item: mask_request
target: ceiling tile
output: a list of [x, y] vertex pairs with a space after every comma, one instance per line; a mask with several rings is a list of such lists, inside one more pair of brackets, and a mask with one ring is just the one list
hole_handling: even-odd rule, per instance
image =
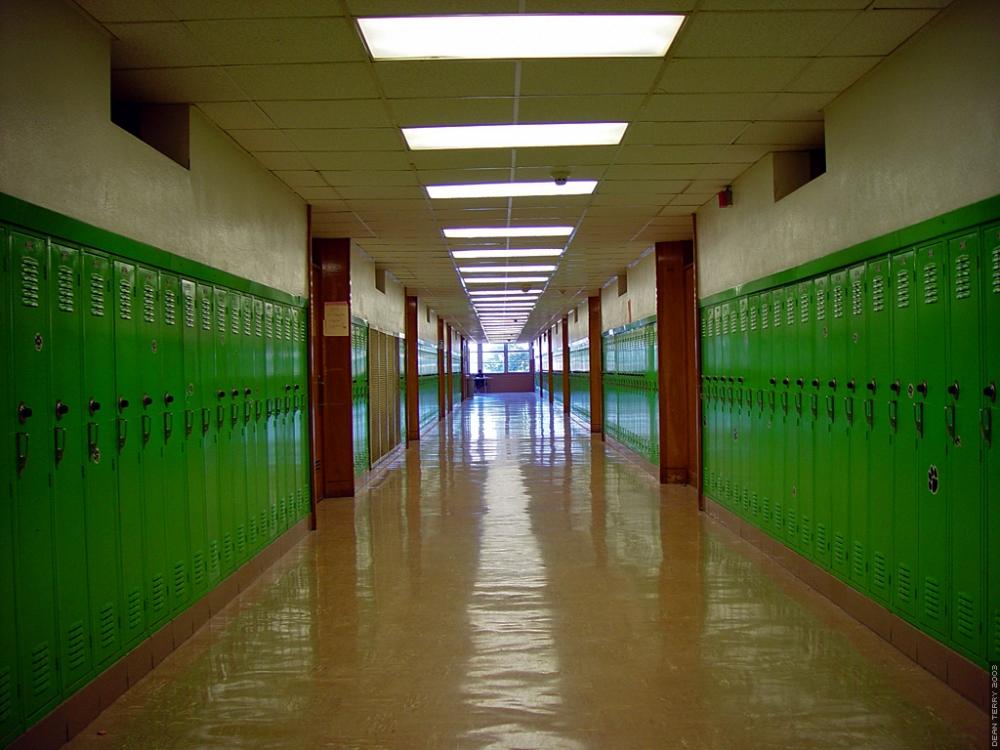
[[732, 143], [750, 122], [736, 120], [719, 122], [638, 122], [630, 125], [622, 142], [627, 145], [657, 145], [726, 144]]
[[745, 172], [749, 165], [745, 163], [721, 163], [719, 164], [709, 164], [704, 166], [698, 174], [699, 179], [705, 179], [720, 178], [734, 180]]
[[327, 183], [336, 186], [358, 185], [373, 186], [417, 186], [417, 180], [413, 171], [364, 170], [348, 171], [333, 171], [325, 170], [321, 173]]
[[367, 56], [354, 27], [344, 18], [273, 18], [269, 19], [237, 19], [188, 21], [185, 25], [202, 46], [209, 51], [215, 62], [222, 65], [247, 65], [252, 64], [356, 61], [365, 60]]
[[390, 122], [383, 102], [377, 99], [361, 99], [363, 100], [289, 101], [262, 101], [257, 104], [281, 128], [331, 128], [356, 126], [365, 128], [388, 126]]
[[116, 96], [135, 102], [175, 103], [234, 101], [244, 98], [243, 93], [221, 69], [212, 67], [166, 68], [112, 70], [112, 86]]
[[220, 103], [197, 103], [197, 107], [220, 127], [226, 130], [235, 129], [263, 129], [274, 128], [274, 124], [255, 104], [248, 102], [224, 102]]
[[660, 180], [625, 180], [619, 181], [607, 180], [601, 182], [597, 190], [598, 194], [645, 193], [680, 193], [687, 187], [688, 181]]
[[759, 119], [775, 95], [768, 93], [722, 93], [693, 94], [656, 94], [650, 97], [637, 119], [641, 121], [741, 121]]
[[297, 193], [308, 200], [315, 199], [322, 199], [326, 200], [337, 199], [340, 197], [334, 188], [326, 186], [321, 186], [317, 187], [299, 187], [295, 189]]
[[253, 155], [264, 167], [270, 170], [310, 170], [310, 164], [300, 152], [294, 152], [284, 151], [282, 152], [254, 152]]
[[859, 10], [867, 7], [871, 0], [704, 0], [698, 9], [706, 11], [728, 10], [747, 11], [784, 11], [799, 10], [808, 11], [831, 10]]
[[823, 120], [822, 109], [836, 97], [834, 93], [782, 93], [776, 95], [767, 105], [758, 119], [767, 120]]
[[643, 94], [649, 91], [663, 63], [661, 58], [651, 59], [625, 59], [524, 60], [521, 64], [521, 85], [520, 92], [522, 96], [555, 96], [573, 94]]
[[823, 51], [823, 55], [887, 55], [928, 22], [937, 14], [938, 10], [900, 9], [898, 10], [868, 10], [858, 15]]
[[665, 72], [657, 87], [657, 91], [671, 93], [747, 92], [774, 92], [782, 90], [810, 61], [805, 58], [751, 58], [675, 58], [668, 64]]
[[212, 0], [208, 3], [203, 0], [158, 0], [161, 4], [169, 8], [179, 19], [187, 20], [192, 19], [270, 18], [316, 16], [343, 16], [341, 3], [337, 0]]
[[675, 57], [808, 57], [818, 55], [835, 36], [846, 27], [857, 13], [853, 11], [775, 12], [700, 12], [691, 17], [679, 35], [673, 49]]
[[295, 145], [305, 151], [401, 151], [405, 148], [399, 131], [395, 128], [374, 128], [349, 127], [336, 129], [288, 129], [283, 131]]
[[230, 129], [228, 134], [248, 151], [294, 151], [298, 149], [284, 131], [276, 130], [246, 130]]
[[511, 151], [504, 149], [491, 149], [489, 150], [431, 151], [424, 151], [404, 152], [404, 156], [420, 170], [495, 168], [509, 168], [511, 164]]
[[223, 69], [249, 98], [261, 100], [318, 99], [356, 99], [377, 98], [380, 93], [364, 63], [310, 63], [306, 64], [285, 64], [229, 66]]
[[386, 199], [388, 200], [405, 199], [422, 201], [427, 198], [423, 188], [417, 186], [385, 185], [355, 185], [341, 186], [337, 185], [337, 191], [347, 201], [371, 199], [376, 200]]
[[525, 167], [572, 167], [576, 165], [604, 165], [610, 163], [619, 147], [615, 146], [583, 146], [579, 147], [549, 148], [526, 148], [517, 150], [517, 165]]
[[823, 123], [815, 121], [800, 121], [784, 122], [760, 121], [749, 126], [739, 138], [738, 143], [743, 144], [774, 144], [812, 146], [818, 146], [823, 145]]
[[172, 21], [177, 20], [176, 15], [160, 0], [75, 0], [76, 3], [95, 19], [105, 24], [113, 22]]
[[489, 13], [518, 13], [519, 9], [517, 0], [347, 0], [347, 6], [353, 14], [360, 16], [370, 15], [375, 16], [456, 14]]
[[196, 67], [210, 65], [214, 62], [209, 51], [194, 38], [184, 24], [177, 22], [106, 24], [105, 28], [114, 36], [111, 46], [112, 68]]
[[881, 57], [825, 57], [814, 59], [787, 85], [787, 90], [793, 92], [841, 92], [860, 78], [881, 61]]
[[336, 171], [340, 171], [360, 169], [365, 170], [409, 170], [409, 163], [405, 154], [394, 152], [359, 152], [344, 151], [342, 152], [305, 152], [304, 154], [312, 169]]
[[386, 96], [391, 99], [429, 97], [437, 98], [472, 97], [510, 97], [515, 95], [515, 61], [469, 60], [429, 60], [431, 61], [375, 62], [374, 69]]
[[314, 187], [327, 186], [325, 181], [317, 172], [309, 170], [275, 170], [274, 174], [289, 186], [294, 188], [303, 187]]
[[619, 121], [631, 121], [642, 102], [643, 97], [639, 95], [596, 95], [592, 96], [556, 96], [520, 97], [518, 121], [526, 123]]
[[686, 180], [698, 178], [705, 167], [701, 164], [681, 164], [677, 165], [651, 164], [616, 164], [609, 167], [605, 175], [605, 179], [653, 179]]
[[395, 122], [402, 127], [419, 126], [478, 124], [503, 124], [512, 122], [515, 100], [511, 98], [457, 98], [435, 99], [396, 99], [388, 100]]
[[738, 145], [718, 146], [688, 145], [686, 146], [623, 146], [617, 162], [621, 164], [650, 164], [654, 163], [667, 164], [675, 163], [698, 164], [716, 162], [742, 162], [753, 163], [766, 153], [766, 149], [758, 146]]

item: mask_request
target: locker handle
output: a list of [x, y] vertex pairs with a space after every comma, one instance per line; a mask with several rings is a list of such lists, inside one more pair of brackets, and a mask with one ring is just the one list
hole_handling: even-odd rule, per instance
[[55, 407], [55, 411], [57, 419], [60, 419], [64, 416], [69, 412], [69, 406], [60, 400], [57, 400]]
[[854, 418], [854, 404], [853, 397], [845, 397], [845, 415], [849, 424], [853, 424]]
[[252, 394], [252, 389], [248, 387], [244, 389], [244, 395], [248, 397]]
[[790, 383], [790, 378], [786, 377], [782, 379], [782, 384], [787, 387]]
[[834, 396], [830, 395], [826, 397], [827, 403], [827, 411], [828, 419], [832, 422], [835, 417], [835, 400]]
[[834, 390], [836, 390], [837, 386], [837, 381], [836, 379], [832, 379], [828, 381], [828, 387]]
[[955, 439], [955, 408], [954, 404], [950, 404], [945, 407], [945, 417], [947, 433], [951, 439]]
[[[743, 384], [744, 380], [745, 379], [741, 376], [737, 378], [737, 382], [740, 384]], [[298, 390], [299, 386], [297, 385], [296, 384], [295, 389]]]
[[119, 398], [118, 405], [119, 411], [123, 411], [129, 407], [130, 403], [127, 399], [123, 398]]
[[921, 402], [916, 402], [913, 404], [914, 414], [914, 422], [918, 435], [923, 436], [924, 412], [924, 404]]
[[194, 411], [191, 409], [186, 409], [185, 412], [185, 434], [190, 436], [193, 432], [194, 424]]
[[262, 404], [260, 400], [258, 400], [254, 402], [255, 404], [255, 416], [258, 421], [260, 420], [262, 413]]
[[802, 412], [803, 402], [803, 393], [795, 393], [795, 404], [796, 412], [801, 416]]
[[142, 436], [144, 444], [149, 441], [151, 434], [151, 417], [148, 415], [142, 415], [141, 420]]
[[[291, 386], [290, 384], [286, 384], [284, 389], [285, 389], [286, 392], [291, 390]], [[731, 381], [731, 378], [730, 379]]]
[[18, 432], [15, 439], [16, 447], [16, 460], [18, 472], [23, 471], [27, 463], [30, 443], [30, 437], [29, 433], [23, 432]]
[[957, 400], [960, 394], [960, 387], [958, 381], [955, 381], [947, 387], [947, 392], [951, 395]]
[[759, 409], [763, 410], [764, 402], [764, 394], [763, 390], [758, 391], [758, 405]]
[[173, 430], [173, 412], [164, 412], [164, 435], [165, 439], [169, 439], [171, 437]]
[[238, 405], [234, 402], [231, 406], [231, 410], [230, 415], [232, 424], [236, 424], [239, 418], [239, 414]]
[[897, 378], [890, 386], [891, 390], [898, 395], [901, 393], [901, 382]]
[[[300, 385], [299, 384], [295, 384], [294, 386], [294, 390], [298, 391], [300, 389]], [[740, 378], [739, 381], [740, 382], [742, 383], [743, 382], [743, 378]]]
[[888, 401], [888, 413], [890, 425], [894, 432], [897, 428], [898, 420], [898, 401], [894, 400]]
[[239, 396], [239, 389], [237, 388], [233, 388], [231, 392], [232, 397], [235, 398]]
[[813, 419], [815, 419], [818, 415], [818, 395], [812, 394], [811, 396], [810, 407]]
[[119, 450], [123, 449], [127, 440], [127, 431], [128, 423], [126, 419], [122, 418], [118, 418], [117, 421], [118, 443]]
[[916, 387], [917, 392], [925, 396], [927, 395], [928, 391], [928, 385], [926, 381], [921, 381], [923, 382], [918, 383]]
[[781, 395], [782, 397], [781, 402], [782, 400], [782, 407], [783, 411], [787, 414], [788, 410], [788, 393], [784, 391]]
[[991, 383], [983, 389], [983, 395], [991, 400], [995, 402], [997, 389], [995, 383]]
[[25, 423], [33, 414], [33, 410], [22, 402], [18, 406], [17, 412], [18, 418], [21, 423]]
[[982, 437], [985, 442], [992, 443], [992, 411], [991, 407], [985, 407], [980, 410], [980, 426]]
[[95, 414], [97, 412], [101, 409], [101, 404], [93, 399], [89, 400], [88, 408], [91, 415]]

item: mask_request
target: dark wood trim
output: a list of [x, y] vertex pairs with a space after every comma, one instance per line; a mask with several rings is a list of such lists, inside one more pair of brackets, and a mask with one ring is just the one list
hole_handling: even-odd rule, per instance
[[698, 282], [698, 243], [697, 214], [692, 212], [693, 237], [691, 266], [692, 288], [693, 321], [692, 325], [693, 339], [692, 349], [694, 359], [695, 379], [692, 385], [694, 392], [694, 415], [695, 439], [693, 459], [697, 472], [695, 485], [698, 491], [698, 506], [701, 511], [705, 509], [703, 465], [702, 406], [701, 347], [701, 308], [699, 303]]
[[446, 371], [445, 405], [448, 412], [451, 412], [454, 408], [453, 375], [453, 342], [454, 334], [451, 324], [446, 324], [446, 340], [445, 355]]
[[602, 325], [602, 308], [600, 295], [588, 296], [588, 345], [589, 363], [591, 432], [604, 435], [603, 426], [603, 398]]
[[550, 403], [554, 403], [554, 377], [553, 368], [554, 364], [552, 334], [552, 326], [546, 332], [547, 347], [548, 367], [547, 382], [548, 399]]
[[443, 418], [447, 413], [446, 397], [445, 392], [446, 387], [445, 352], [444, 333], [445, 325], [443, 319], [437, 318], [437, 371], [438, 393], [439, 418]]
[[[307, 366], [309, 407], [307, 411], [309, 442], [308, 451], [310, 486], [309, 498], [310, 502], [310, 530], [317, 530], [317, 515], [316, 508], [321, 496], [320, 490], [324, 485], [321, 467], [321, 461], [323, 441], [316, 406], [320, 401], [320, 382], [322, 351], [322, 331], [321, 306], [310, 303], [306, 311], [308, 329]], [[307, 222], [306, 255], [308, 275], [308, 292], [309, 300], [315, 300], [319, 295], [319, 270], [312, 253], [312, 207], [307, 205]]]
[[419, 377], [418, 354], [418, 298], [408, 294], [405, 299], [405, 357], [406, 379], [406, 441], [419, 441], [420, 437], [419, 410]]
[[570, 415], [570, 371], [569, 360], [570, 354], [569, 343], [569, 329], [568, 316], [564, 316], [561, 321], [562, 331], [562, 363], [563, 385], [563, 410], [565, 415]]

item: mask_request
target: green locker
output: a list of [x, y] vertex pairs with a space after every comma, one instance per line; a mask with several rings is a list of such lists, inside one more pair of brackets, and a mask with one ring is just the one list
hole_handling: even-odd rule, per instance
[[869, 550], [867, 587], [871, 596], [884, 605], [889, 606], [892, 596], [893, 545], [893, 491], [892, 406], [895, 396], [892, 355], [892, 308], [890, 293], [890, 259], [882, 258], [867, 263], [867, 357], [868, 369], [865, 377], [864, 414], [868, 446], [868, 540]]
[[163, 330], [158, 271], [140, 265], [135, 272], [140, 305], [136, 321], [136, 354], [141, 393], [139, 431], [141, 474], [141, 500], [143, 507], [143, 532], [146, 575], [145, 584], [147, 627], [152, 631], [165, 621], [171, 610], [168, 552], [166, 545], [166, 484], [168, 476], [164, 459], [164, 444], [165, 395], [161, 339]]
[[286, 306], [284, 310], [284, 332], [282, 352], [283, 356], [283, 373], [284, 447], [286, 512], [286, 527], [291, 526], [296, 519], [296, 495], [297, 471], [295, 461], [295, 427], [293, 409], [293, 361], [294, 339], [293, 330], [294, 326], [293, 309]]
[[224, 421], [224, 393], [216, 369], [216, 358], [215, 349], [218, 336], [217, 330], [219, 325], [215, 289], [210, 285], [198, 283], [196, 287], [198, 315], [198, 364], [200, 399], [201, 407], [199, 425], [204, 453], [204, 503], [208, 585], [213, 586], [222, 577], [222, 518], [220, 484], [221, 466], [220, 444], [221, 426]]
[[284, 320], [285, 311], [282, 305], [274, 304], [273, 371], [272, 379], [274, 407], [274, 445], [275, 455], [273, 460], [276, 471], [275, 480], [277, 519], [277, 528], [279, 533], [288, 528], [287, 513], [287, 485], [286, 481], [287, 463], [285, 459], [286, 440], [284, 404], [285, 403], [284, 340], [285, 325]]
[[783, 433], [784, 453], [784, 491], [783, 496], [785, 523], [784, 538], [788, 545], [795, 549], [799, 549], [799, 492], [798, 485], [799, 446], [798, 441], [803, 402], [803, 378], [800, 368], [801, 348], [797, 285], [789, 285], [784, 289], [785, 319], [784, 335], [785, 339], [784, 355], [787, 396], [784, 412], [786, 416]]
[[918, 559], [918, 602], [919, 622], [924, 629], [941, 638], [949, 636], [948, 604], [950, 600], [948, 543], [950, 538], [948, 504], [951, 485], [945, 477], [947, 456], [944, 414], [947, 392], [946, 368], [948, 326], [947, 311], [946, 246], [942, 241], [917, 248], [915, 273], [917, 285], [917, 379], [914, 409], [918, 444], [918, 533], [920, 553]]
[[68, 695], [89, 676], [92, 668], [90, 608], [88, 590], [86, 536], [80, 533], [86, 526], [83, 471], [86, 444], [84, 432], [85, 416], [80, 375], [82, 360], [82, 308], [80, 296], [81, 252], [76, 248], [50, 243], [48, 280], [50, 289], [50, 334], [45, 348], [51, 373], [51, 407], [55, 420], [52, 437], [54, 448], [51, 483], [54, 539], [62, 691]]
[[244, 391], [243, 377], [245, 360], [241, 295], [229, 289], [227, 304], [229, 315], [228, 347], [229, 351], [228, 387], [230, 392], [228, 429], [229, 435], [227, 462], [228, 494], [232, 494], [233, 521], [234, 527], [235, 562], [238, 566], [248, 558], [247, 478], [245, 452], [246, 434], [243, 409]]
[[[20, 732], [20, 709], [18, 693], [18, 661], [17, 618], [9, 615], [0, 619], [0, 745], [5, 745]], [[14, 558], [14, 502], [11, 494], [16, 468], [8, 453], [0, 464], [0, 541], [0, 605], [5, 613], [16, 612]], [[3, 399], [0, 431], [7, 446], [13, 446], [16, 404], [12, 403], [12, 385], [10, 381], [10, 358], [5, 356], [0, 364], [0, 393]], [[12, 315], [10, 288], [12, 278], [7, 229], [0, 225], [0, 241], [3, 253], [0, 263], [0, 308], [9, 321]], [[12, 352], [11, 340], [12, 326], [0, 326], [0, 351]]]
[[771, 533], [779, 539], [785, 535], [785, 485], [787, 462], [787, 424], [789, 417], [789, 387], [791, 380], [789, 375], [785, 356], [786, 344], [785, 289], [772, 290], [771, 305], [772, 341], [772, 368], [776, 393], [776, 404], [772, 437], [771, 471], [772, 475], [771, 500]]
[[305, 355], [305, 314], [303, 310], [293, 308], [293, 349], [292, 368], [295, 458], [294, 465], [296, 480], [296, 519], [303, 517], [309, 510], [308, 489], [309, 484], [307, 471], [308, 461], [308, 444], [307, 433]]
[[814, 322], [812, 328], [812, 339], [813, 369], [811, 413], [814, 427], [813, 456], [813, 546], [812, 557], [822, 568], [829, 570], [831, 565], [831, 482], [833, 473], [842, 471], [843, 465], [836, 464], [832, 459], [833, 431], [836, 403], [834, 394], [830, 384], [832, 377], [830, 326], [830, 281], [828, 275], [814, 279]]
[[830, 512], [831, 570], [845, 582], [850, 576], [850, 499], [851, 483], [850, 440], [853, 416], [853, 390], [847, 387], [851, 379], [849, 363], [849, 319], [850, 281], [848, 273], [842, 270], [830, 275], [830, 376], [827, 382], [829, 393], [828, 414], [832, 412], [830, 464], [838, 468], [830, 475]]
[[761, 442], [763, 434], [762, 424], [764, 413], [763, 391], [761, 386], [760, 357], [760, 295], [752, 295], [748, 301], [748, 330], [746, 366], [744, 370], [748, 419], [748, 428], [746, 436], [747, 450], [745, 458], [749, 496], [749, 518], [756, 524], [760, 524], [760, 472]]
[[946, 358], [949, 368], [945, 413], [945, 424], [949, 455], [947, 480], [950, 484], [952, 572], [952, 640], [958, 649], [980, 662], [985, 658], [983, 603], [985, 593], [984, 516], [982, 478], [981, 408], [982, 404], [980, 273], [979, 233], [974, 231], [949, 240], [949, 286], [950, 300], [949, 331], [950, 353]]
[[252, 446], [253, 456], [250, 461], [256, 476], [255, 506], [257, 521], [258, 547], [263, 547], [270, 540], [270, 515], [268, 497], [268, 477], [266, 411], [266, 374], [264, 332], [264, 301], [254, 297], [253, 304], [252, 378], [253, 382], [252, 405], [253, 412], [251, 425], [253, 434]]
[[733, 303], [727, 302], [722, 305], [722, 338], [721, 342], [722, 358], [722, 406], [720, 431], [721, 443], [721, 463], [723, 503], [731, 510], [736, 511], [735, 492], [733, 432], [734, 427], [733, 390], [731, 382], [735, 353], [735, 340], [732, 309]]
[[17, 640], [19, 647], [20, 695], [24, 721], [29, 724], [53, 705], [59, 695], [57, 608], [54, 589], [55, 571], [50, 485], [53, 463], [53, 431], [55, 427], [55, 413], [50, 377], [49, 349], [51, 345], [49, 311], [52, 303], [48, 275], [47, 243], [44, 239], [12, 231], [10, 238], [10, 264], [12, 282], [11, 349], [13, 369], [5, 414], [13, 415], [15, 463], [13, 481], [16, 540], [15, 546]]
[[[181, 332], [183, 355], [183, 388], [181, 393], [183, 412], [183, 430], [182, 434], [186, 484], [185, 490], [188, 513], [188, 531], [191, 599], [196, 599], [208, 589], [208, 547], [205, 505], [205, 458], [207, 430], [203, 430], [203, 410], [211, 381], [203, 382], [201, 378], [198, 295], [196, 281], [181, 279], [181, 291], [183, 314]], [[212, 315], [208, 310], [207, 320], [210, 328]]]
[[761, 529], [768, 530], [772, 528], [772, 518], [774, 483], [773, 467], [775, 461], [776, 431], [776, 400], [774, 360], [774, 327], [771, 323], [772, 315], [772, 301], [770, 292], [765, 292], [760, 295], [760, 327], [759, 362], [762, 405], [759, 496]]
[[215, 377], [217, 404], [216, 409], [217, 457], [217, 491], [221, 545], [221, 565], [223, 577], [234, 570], [236, 562], [236, 490], [232, 486], [233, 418], [236, 408], [232, 374], [234, 353], [229, 329], [231, 316], [239, 312], [231, 310], [228, 291], [216, 286], [213, 290], [215, 321]]
[[738, 316], [739, 324], [737, 343], [737, 358], [735, 370], [735, 380], [736, 405], [739, 417], [737, 422], [735, 439], [739, 508], [741, 515], [745, 518], [750, 516], [749, 454], [752, 438], [751, 427], [752, 405], [746, 379], [746, 375], [749, 364], [749, 301], [746, 296], [739, 300]]
[[239, 457], [244, 476], [246, 516], [246, 554], [251, 555], [259, 548], [258, 531], [258, 468], [255, 462], [256, 450], [256, 424], [253, 417], [254, 381], [254, 352], [256, 342], [253, 329], [253, 297], [242, 293], [239, 297], [241, 327], [238, 388], [240, 408], [240, 428], [242, 436], [242, 451]]
[[894, 611], [907, 620], [915, 621], [917, 612], [918, 509], [917, 505], [918, 441], [916, 414], [917, 355], [916, 350], [917, 320], [914, 271], [915, 253], [911, 250], [893, 255], [891, 270], [893, 311], [892, 316], [892, 361], [893, 379], [890, 385], [888, 413], [892, 454], [892, 489], [893, 493], [892, 544], [894, 563], [894, 575], [891, 604]]
[[810, 280], [798, 284], [797, 296], [798, 329], [797, 336], [796, 405], [797, 435], [793, 438], [798, 444], [796, 491], [799, 519], [797, 548], [805, 556], [811, 558], [814, 554], [814, 498], [815, 436], [819, 412], [818, 396], [819, 378], [816, 374], [813, 349], [815, 342], [814, 328], [816, 324], [814, 282]]
[[270, 538], [274, 538], [279, 532], [278, 474], [277, 431], [276, 351], [275, 303], [264, 302], [265, 360], [266, 383], [265, 387], [266, 425], [266, 439], [268, 454], [268, 497], [269, 531]]
[[189, 604], [191, 596], [191, 578], [190, 567], [191, 551], [189, 510], [187, 492], [185, 441], [185, 397], [183, 316], [184, 312], [180, 278], [160, 272], [159, 276], [160, 292], [159, 300], [161, 327], [159, 346], [162, 368], [162, 391], [153, 395], [162, 405], [162, 416], [155, 428], [162, 434], [162, 463], [164, 474], [164, 523], [171, 604], [173, 611], [180, 611]]
[[140, 418], [142, 394], [138, 368], [136, 318], [139, 311], [136, 305], [136, 268], [133, 264], [114, 261], [114, 328], [116, 400], [116, 436], [118, 457], [119, 539], [121, 558], [123, 603], [121, 615], [123, 647], [128, 649], [144, 636], [146, 630], [144, 553]]
[[850, 481], [849, 486], [850, 522], [849, 550], [850, 564], [849, 582], [861, 590], [867, 590], [868, 520], [868, 430], [866, 423], [867, 400], [865, 384], [869, 381], [869, 367], [867, 353], [867, 304], [866, 267], [862, 264], [849, 269], [850, 312], [848, 318], [848, 359], [850, 375], [847, 385], [849, 393], [845, 405], [849, 427], [850, 453]]
[[714, 499], [718, 500], [716, 485], [718, 461], [718, 450], [716, 436], [716, 383], [717, 369], [716, 346], [716, 307], [714, 306], [703, 311], [707, 338], [705, 342], [703, 356], [703, 391], [706, 406], [703, 412], [703, 441], [705, 457], [704, 474], [704, 484], [706, 493]]
[[988, 661], [1000, 663], [1000, 452], [994, 424], [997, 420], [997, 389], [1000, 384], [1000, 347], [996, 342], [1000, 341], [1000, 224], [984, 229], [982, 253], [983, 262], [982, 287], [984, 362], [985, 377], [982, 382], [982, 406], [981, 425], [986, 481], [984, 494], [987, 511], [987, 547], [989, 556], [986, 562], [988, 601]]

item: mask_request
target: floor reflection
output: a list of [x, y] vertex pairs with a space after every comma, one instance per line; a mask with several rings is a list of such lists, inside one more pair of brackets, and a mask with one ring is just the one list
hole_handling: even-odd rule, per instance
[[314, 748], [789, 748], [973, 748], [985, 740], [985, 717], [931, 676], [698, 511], [690, 489], [661, 487], [641, 469], [531, 394], [477, 396], [387, 466], [355, 500], [326, 501], [320, 508], [320, 531], [306, 539], [238, 600], [71, 743], [79, 748]]

